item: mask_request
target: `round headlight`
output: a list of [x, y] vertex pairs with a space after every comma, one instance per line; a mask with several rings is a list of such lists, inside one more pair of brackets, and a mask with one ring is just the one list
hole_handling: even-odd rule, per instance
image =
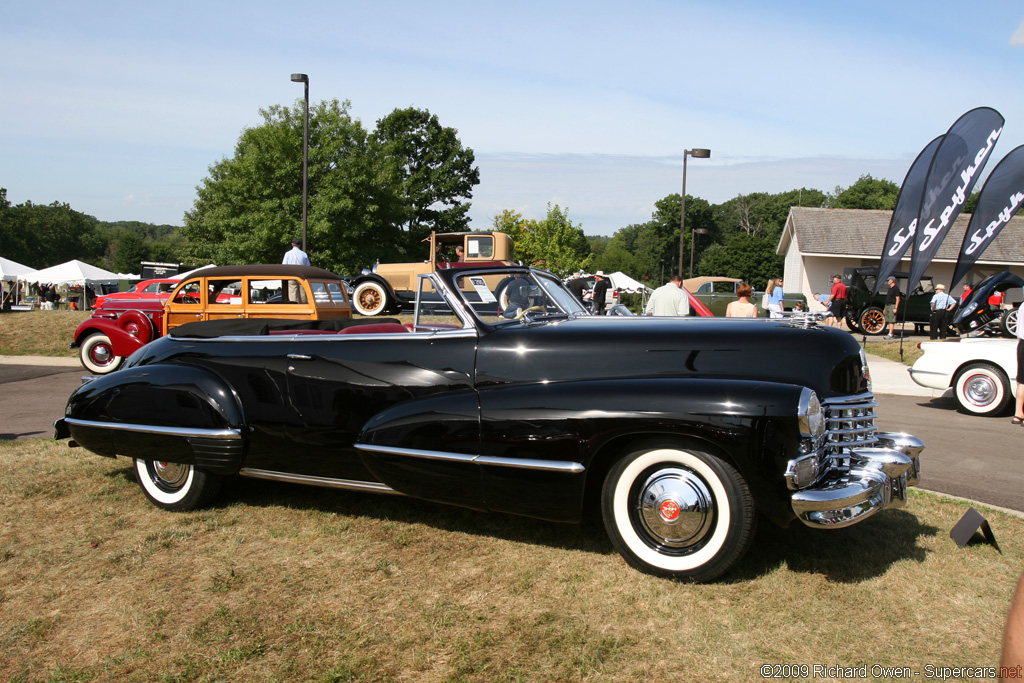
[[816, 442], [824, 437], [826, 427], [824, 409], [819, 399], [814, 391], [804, 388], [801, 395], [798, 413], [801, 435], [812, 439]]

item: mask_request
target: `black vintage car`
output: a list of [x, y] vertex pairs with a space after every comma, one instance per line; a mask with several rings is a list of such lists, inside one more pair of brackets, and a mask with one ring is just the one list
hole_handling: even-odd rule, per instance
[[[588, 513], [599, 514], [613, 543], [629, 564], [647, 573], [697, 581], [712, 580], [727, 571], [751, 544], [759, 514], [784, 527], [796, 519], [823, 530], [848, 526], [907, 501], [907, 487], [917, 484], [922, 443], [910, 435], [878, 433], [865, 355], [850, 334], [793, 318], [783, 320], [590, 316], [556, 277], [518, 265], [442, 270], [421, 277], [412, 323], [383, 319], [293, 323], [258, 319], [199, 322], [181, 326], [133, 354], [120, 371], [88, 381], [71, 395], [55, 433], [99, 455], [131, 457], [144, 494], [157, 506], [174, 511], [210, 504], [225, 476], [241, 476], [414, 497], [485, 510], [577, 523]], [[516, 280], [516, 302], [502, 308], [493, 287], [510, 275]]]
[[[846, 322], [853, 331], [869, 335], [882, 335], [887, 328], [884, 319], [885, 296], [888, 289], [884, 282], [878, 294], [874, 293], [879, 267], [871, 266], [845, 268], [841, 279], [847, 287], [847, 303]], [[912, 288], [908, 288], [909, 273], [902, 271], [894, 271], [893, 275], [897, 280], [897, 285], [904, 296], [897, 317], [897, 322], [913, 323], [918, 331], [922, 331], [930, 322], [930, 302], [935, 293], [932, 276], [925, 275]], [[956, 337], [956, 331], [951, 332]]]

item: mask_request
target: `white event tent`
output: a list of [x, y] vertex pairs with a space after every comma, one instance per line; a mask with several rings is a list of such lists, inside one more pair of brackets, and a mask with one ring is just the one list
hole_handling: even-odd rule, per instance
[[653, 290], [650, 288], [620, 271], [617, 271], [610, 274], [611, 286], [623, 292], [632, 293], [641, 293], [650, 294]]
[[[0, 281], [10, 282], [15, 283], [19, 280], [30, 280], [36, 271], [32, 268], [6, 258], [0, 257]], [[16, 284], [10, 285], [0, 286], [2, 293], [0, 296], [0, 305], [6, 305], [10, 303], [17, 303], [17, 301], [9, 301], [13, 296], [20, 296], [20, 287]]]
[[77, 260], [72, 260], [67, 262], [36, 271], [31, 278], [38, 282], [58, 285], [79, 284], [77, 285], [94, 284], [117, 285], [119, 278], [117, 274]]
[[31, 279], [31, 277], [36, 271], [32, 268], [21, 264], [6, 258], [0, 257], [0, 279], [7, 281], [11, 281]]
[[117, 288], [119, 277], [116, 273], [76, 260], [72, 260], [65, 263], [36, 271], [30, 279], [38, 283], [69, 287], [81, 287], [85, 300], [81, 302], [83, 308], [91, 307], [92, 297], [103, 292], [102, 286]]

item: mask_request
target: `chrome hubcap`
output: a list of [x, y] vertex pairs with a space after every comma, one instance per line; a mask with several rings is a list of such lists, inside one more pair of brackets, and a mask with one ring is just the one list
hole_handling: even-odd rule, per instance
[[682, 469], [672, 468], [659, 470], [650, 476], [642, 486], [639, 496], [639, 521], [651, 539], [660, 545], [676, 549], [688, 548], [702, 542], [710, 532], [714, 521], [714, 506], [711, 494], [706, 484], [692, 472]]
[[105, 364], [109, 362], [113, 355], [110, 347], [103, 344], [98, 344], [92, 348], [90, 354], [94, 362], [101, 364]]
[[189, 466], [176, 463], [157, 461], [152, 463], [152, 470], [154, 477], [154, 481], [163, 488], [172, 489], [178, 488], [183, 485], [187, 478], [189, 471]]
[[995, 398], [997, 392], [995, 385], [989, 377], [982, 375], [970, 377], [965, 384], [964, 392], [967, 399], [973, 404], [981, 406], [990, 404]]

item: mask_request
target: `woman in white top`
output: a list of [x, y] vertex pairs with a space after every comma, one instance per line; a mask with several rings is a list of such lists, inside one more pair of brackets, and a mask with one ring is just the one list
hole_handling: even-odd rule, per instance
[[783, 282], [780, 277], [779, 279], [770, 279], [766, 291], [768, 300], [767, 307], [770, 318], [780, 318], [784, 317], [783, 310], [783, 305], [784, 293], [782, 287]]
[[737, 288], [738, 299], [728, 304], [726, 311], [726, 317], [757, 317], [758, 313], [757, 306], [749, 301], [752, 291], [750, 285], [746, 283], [741, 283]]

